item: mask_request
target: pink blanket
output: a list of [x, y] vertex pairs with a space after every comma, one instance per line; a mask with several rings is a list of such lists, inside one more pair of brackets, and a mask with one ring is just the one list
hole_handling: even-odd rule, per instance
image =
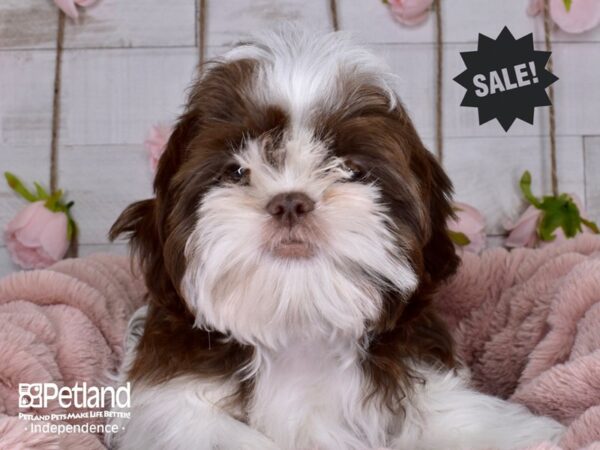
[[[480, 256], [465, 253], [459, 274], [438, 294], [437, 305], [452, 327], [460, 354], [471, 368], [475, 386], [482, 391], [525, 404], [535, 412], [555, 417], [569, 426], [560, 447], [566, 449], [600, 449], [600, 444], [592, 444], [600, 439], [600, 238], [583, 236], [565, 244], [540, 250], [517, 250], [510, 253], [501, 249], [489, 250]], [[97, 255], [84, 259], [63, 261], [47, 270], [12, 274], [0, 282], [0, 449], [50, 448], [103, 449], [99, 436], [86, 434], [35, 434], [25, 430], [27, 422], [19, 418], [17, 383], [53, 381], [60, 385], [73, 385], [76, 381], [97, 384], [107, 383], [107, 374], [115, 370], [122, 355], [121, 341], [128, 317], [143, 301], [144, 289], [138, 278], [131, 275], [126, 258], [106, 255]], [[538, 450], [549, 450], [559, 448], [541, 442]]]
[[[18, 418], [18, 383], [53, 382], [60, 387], [85, 382], [91, 385], [104, 385], [108, 383], [108, 375], [117, 369], [122, 353], [122, 340], [129, 316], [143, 303], [144, 285], [130, 273], [128, 262], [124, 258], [105, 255], [96, 255], [88, 258], [61, 261], [47, 270], [13, 273], [0, 281], [0, 450], [32, 449], [104, 449], [100, 437], [92, 434], [73, 434], [33, 433], [25, 429], [32, 423]], [[40, 414], [79, 412], [86, 410], [64, 411], [54, 403], [45, 410], [35, 410]]]
[[[472, 372], [474, 386], [484, 392], [523, 404], [536, 413], [553, 417], [569, 427], [560, 445], [563, 449], [600, 448], [600, 399], [600, 237], [582, 236], [571, 241], [541, 250], [488, 250], [482, 255], [464, 254], [459, 274], [438, 294], [437, 307], [451, 325], [459, 353]], [[558, 448], [543, 444], [539, 449]]]

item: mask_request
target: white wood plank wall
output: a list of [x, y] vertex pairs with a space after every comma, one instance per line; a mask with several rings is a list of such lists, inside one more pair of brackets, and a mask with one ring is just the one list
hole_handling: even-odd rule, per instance
[[[81, 255], [97, 251], [125, 252], [123, 243], [108, 244], [105, 236], [111, 223], [128, 203], [150, 195], [151, 173], [142, 143], [149, 128], [157, 122], [172, 122], [179, 112], [198, 60], [198, 0], [99, 0], [96, 5], [83, 11], [77, 24], [68, 18], [64, 46], [58, 167], [59, 184], [68, 190], [81, 231]], [[536, 193], [550, 190], [547, 126], [547, 109], [536, 109], [534, 127], [518, 121], [506, 134], [495, 121], [479, 127], [476, 110], [458, 107], [465, 91], [451, 79], [464, 69], [458, 52], [475, 49], [478, 32], [495, 37], [506, 24], [517, 37], [532, 31], [541, 50], [543, 38], [541, 18], [527, 17], [525, 0], [445, 0], [443, 9], [445, 84], [444, 103], [445, 165], [455, 184], [458, 199], [475, 205], [487, 215], [489, 240], [498, 244], [503, 222], [516, 216], [524, 206], [516, 184], [525, 168], [533, 172]], [[0, 171], [10, 170], [29, 180], [48, 182], [55, 47], [58, 13], [51, 0], [1, 0], [0, 5]], [[558, 31], [554, 35], [554, 66], [560, 81], [555, 85], [560, 190], [579, 194], [593, 219], [600, 221], [600, 27], [582, 35], [571, 35]], [[427, 145], [434, 145], [434, 81], [435, 33], [433, 19], [414, 29], [397, 25], [379, 0], [337, 0], [339, 28], [350, 32], [384, 58], [399, 77], [399, 91]], [[319, 29], [332, 29], [330, 0], [206, 0], [206, 55], [214, 57], [241, 38], [285, 19]], [[0, 181], [0, 227], [4, 226], [23, 204]], [[14, 270], [2, 242], [0, 246], [0, 275]]]

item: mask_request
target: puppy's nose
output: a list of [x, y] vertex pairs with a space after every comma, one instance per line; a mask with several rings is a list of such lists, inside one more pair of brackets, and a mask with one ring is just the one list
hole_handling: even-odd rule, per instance
[[305, 215], [314, 210], [315, 202], [305, 194], [300, 192], [290, 192], [275, 195], [268, 203], [266, 209], [271, 215], [283, 224], [287, 226], [293, 226]]

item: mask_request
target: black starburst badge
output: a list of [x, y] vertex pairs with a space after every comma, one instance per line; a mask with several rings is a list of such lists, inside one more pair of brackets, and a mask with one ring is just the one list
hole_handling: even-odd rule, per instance
[[540, 106], [548, 106], [552, 103], [545, 90], [550, 85], [559, 79], [545, 68], [551, 53], [542, 51], [535, 51], [533, 45], [533, 35], [529, 34], [517, 40], [505, 26], [496, 40], [479, 33], [477, 51], [460, 52], [467, 69], [453, 79], [467, 90], [460, 106], [478, 108], [480, 125], [496, 118], [506, 132], [517, 118], [533, 125], [534, 108]]

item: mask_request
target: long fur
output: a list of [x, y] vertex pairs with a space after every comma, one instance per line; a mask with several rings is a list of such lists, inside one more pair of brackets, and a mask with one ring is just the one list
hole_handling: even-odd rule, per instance
[[[155, 181], [155, 198], [136, 203], [125, 210], [111, 231], [111, 237], [127, 233], [145, 274], [150, 296], [143, 333], [126, 362], [127, 377], [134, 382], [132, 419], [113, 444], [125, 448], [278, 448], [361, 449], [380, 446], [399, 448], [507, 448], [560, 434], [561, 426], [549, 419], [535, 418], [523, 409], [470, 391], [454, 357], [452, 340], [442, 320], [431, 310], [430, 299], [437, 286], [454, 273], [459, 262], [445, 227], [451, 213], [451, 182], [423, 145], [393, 90], [392, 78], [379, 60], [341, 34], [311, 35], [294, 30], [279, 30], [238, 46], [212, 65], [196, 83], [159, 166]], [[298, 191], [315, 205], [291, 225], [283, 225], [266, 209], [272, 198]], [[302, 252], [280, 251], [290, 245], [301, 246]], [[513, 434], [498, 424], [507, 419]]]

